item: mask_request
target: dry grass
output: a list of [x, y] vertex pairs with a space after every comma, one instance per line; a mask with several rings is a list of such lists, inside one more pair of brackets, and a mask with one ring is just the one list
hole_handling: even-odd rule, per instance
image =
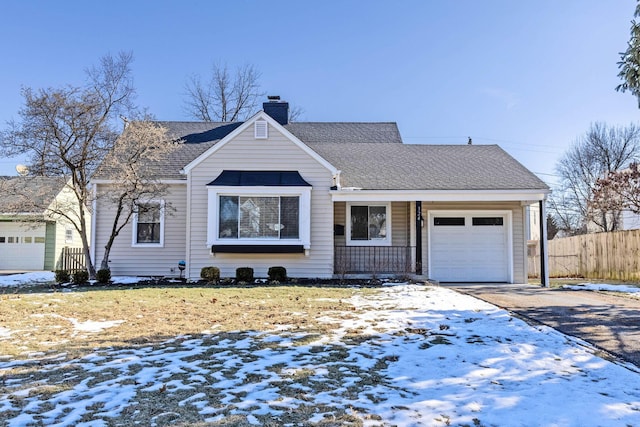
[[[348, 311], [353, 308], [343, 301], [352, 296], [356, 289], [341, 287], [316, 287], [268, 286], [219, 288], [213, 287], [178, 287], [92, 288], [68, 292], [44, 290], [32, 293], [6, 293], [0, 296], [0, 323], [2, 355], [14, 358], [26, 358], [35, 354], [43, 356], [66, 352], [68, 358], [80, 357], [96, 348], [123, 347], [154, 344], [179, 335], [190, 335], [211, 332], [288, 330], [322, 334], [333, 326], [315, 320], [330, 311]], [[77, 326], [85, 322], [105, 322], [116, 321], [121, 323], [98, 332], [84, 332]]]
[[[181, 335], [200, 336], [205, 340], [206, 353], [199, 356], [203, 367], [214, 362], [211, 372], [217, 371], [231, 382], [236, 376], [236, 369], [216, 365], [216, 352], [227, 350], [216, 344], [224, 341], [235, 342], [245, 339], [250, 331], [286, 330], [295, 345], [304, 346], [338, 326], [316, 320], [332, 313], [343, 319], [355, 310], [346, 300], [356, 293], [368, 293], [374, 290], [343, 287], [283, 286], [230, 287], [165, 286], [167, 287], [90, 288], [61, 291], [31, 288], [0, 295], [0, 356], [10, 360], [31, 359], [27, 362], [5, 369], [0, 378], [0, 392], [7, 392], [14, 408], [24, 408], [32, 398], [42, 400], [42, 411], [55, 409], [47, 400], [84, 381], [89, 389], [124, 375], [134, 378], [137, 365], [129, 366], [133, 371], [123, 372], [109, 368], [88, 374], [80, 359], [98, 350], [151, 347], [167, 352], [175, 350], [165, 342]], [[362, 426], [362, 418], [377, 417], [354, 408], [335, 408], [314, 402], [313, 394], [330, 391], [341, 385], [344, 376], [354, 375], [353, 371], [342, 372], [339, 368], [347, 354], [341, 345], [320, 345], [309, 348], [308, 354], [314, 354], [321, 364], [334, 365], [324, 381], [312, 380], [313, 370], [305, 369], [287, 372], [284, 363], [272, 366], [283, 379], [272, 383], [284, 399], [295, 399], [301, 403], [294, 412], [284, 403], [278, 414], [255, 415], [262, 426], [276, 426], [287, 423], [320, 427]], [[218, 422], [203, 422], [203, 417], [191, 405], [180, 405], [194, 392], [169, 389], [145, 390], [140, 386], [135, 399], [145, 405], [128, 404], [117, 417], [109, 419], [108, 425], [129, 425], [134, 422], [144, 425], [217, 426], [251, 426], [247, 414], [237, 414], [237, 404], [243, 400], [242, 392], [233, 400], [222, 404], [226, 391], [203, 386], [207, 401], [224, 417]], [[80, 330], [83, 322], [117, 322], [122, 322], [98, 332]], [[381, 379], [377, 373], [354, 368], [366, 384], [377, 384]], [[81, 421], [90, 422], [104, 410], [102, 402], [88, 408]], [[245, 384], [259, 384], [265, 380], [267, 373], [256, 372], [246, 375]], [[246, 357], [251, 357], [251, 353], [273, 344], [254, 342]], [[189, 382], [189, 373], [172, 374], [171, 380]], [[303, 392], [292, 384], [313, 389], [313, 393]], [[325, 414], [322, 420], [307, 421], [318, 414]], [[118, 382], [119, 386], [127, 385], [127, 379]], [[18, 412], [12, 411], [5, 416], [16, 416]], [[346, 390], [350, 394], [357, 395], [357, 390]], [[346, 341], [358, 338], [347, 336]], [[272, 408], [278, 410], [277, 401]], [[381, 359], [384, 366], [389, 362]]]

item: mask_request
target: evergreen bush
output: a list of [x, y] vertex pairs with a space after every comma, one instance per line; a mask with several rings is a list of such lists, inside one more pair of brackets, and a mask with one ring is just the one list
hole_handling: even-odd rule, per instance
[[207, 266], [209, 267], [203, 267], [201, 270], [200, 277], [205, 280], [209, 283], [217, 283], [220, 279], [220, 269], [217, 267], [211, 266]]
[[96, 275], [96, 279], [98, 283], [103, 284], [108, 284], [111, 279], [111, 273], [109, 269], [101, 269], [97, 271]]
[[252, 283], [254, 280], [254, 272], [253, 268], [247, 267], [241, 267], [236, 269], [236, 281], [239, 282], [243, 282]]
[[89, 279], [89, 275], [88, 271], [84, 270], [78, 270], [72, 274], [72, 283], [75, 284], [83, 284], [87, 283]]
[[287, 279], [287, 275], [286, 268], [281, 266], [273, 266], [268, 269], [268, 277], [270, 282], [274, 281], [281, 282], [285, 282]]
[[66, 270], [55, 270], [55, 279], [56, 283], [69, 283], [71, 279], [71, 277], [68, 271]]

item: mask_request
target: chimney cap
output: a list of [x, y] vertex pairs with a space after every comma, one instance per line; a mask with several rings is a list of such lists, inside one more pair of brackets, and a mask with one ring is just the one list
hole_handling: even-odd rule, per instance
[[268, 98], [269, 102], [276, 102], [280, 101], [281, 97], [277, 95], [269, 95]]

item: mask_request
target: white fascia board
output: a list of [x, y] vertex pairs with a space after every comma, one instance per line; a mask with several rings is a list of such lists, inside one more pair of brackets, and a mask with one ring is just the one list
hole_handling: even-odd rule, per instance
[[251, 126], [258, 120], [264, 120], [285, 136], [306, 153], [328, 170], [334, 175], [338, 174], [338, 169], [336, 168], [314, 151], [308, 146], [267, 114], [261, 111], [250, 118], [240, 126], [187, 165], [182, 169], [182, 173], [187, 174], [195, 167], [207, 158], [219, 150], [232, 140]]
[[461, 190], [427, 190], [423, 191], [405, 190], [390, 191], [386, 190], [334, 190], [330, 192], [333, 202], [352, 201], [407, 201], [446, 202], [517, 201], [534, 201], [545, 200], [548, 190], [481, 190], [477, 191]]

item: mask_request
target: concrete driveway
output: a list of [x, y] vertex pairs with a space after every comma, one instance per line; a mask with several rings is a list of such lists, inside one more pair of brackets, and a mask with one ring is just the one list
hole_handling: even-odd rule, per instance
[[486, 284], [451, 284], [446, 286], [486, 301], [524, 317], [549, 326], [566, 334], [580, 338], [611, 354], [640, 367], [640, 300], [622, 294], [542, 288], [538, 285]]

